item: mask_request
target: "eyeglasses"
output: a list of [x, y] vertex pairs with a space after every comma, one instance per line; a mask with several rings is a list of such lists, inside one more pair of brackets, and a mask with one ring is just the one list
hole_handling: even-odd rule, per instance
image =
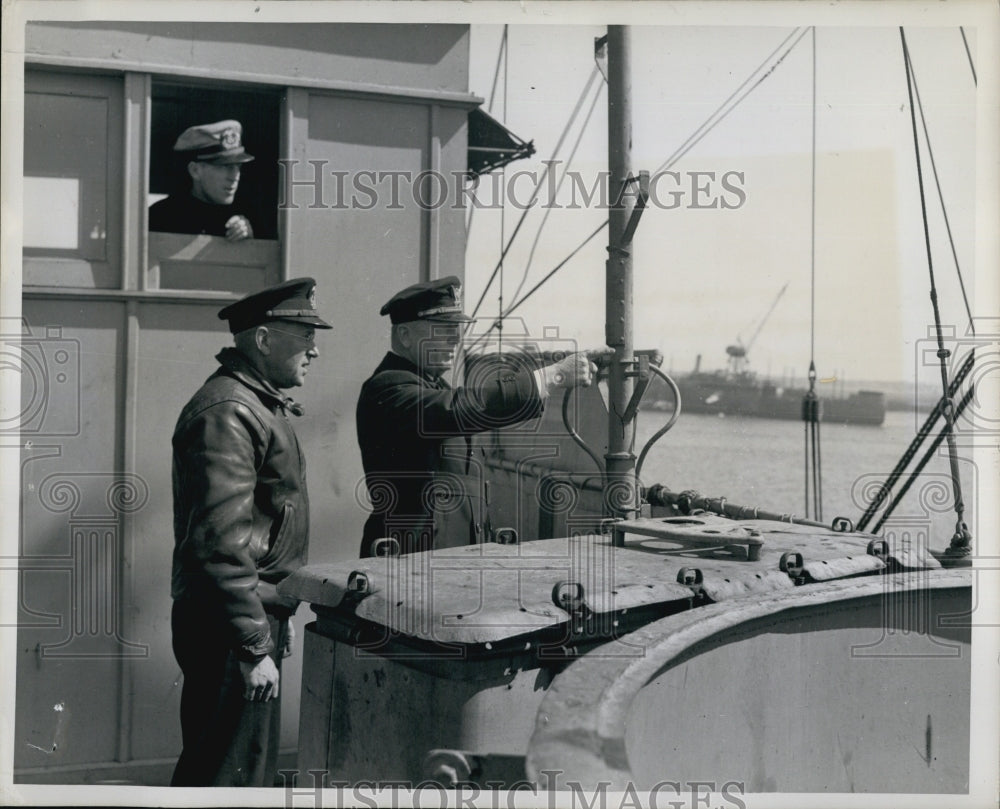
[[315, 335], [306, 336], [274, 327], [269, 325], [269, 330], [281, 333], [290, 336], [306, 343], [309, 347], [314, 348], [315, 346]]

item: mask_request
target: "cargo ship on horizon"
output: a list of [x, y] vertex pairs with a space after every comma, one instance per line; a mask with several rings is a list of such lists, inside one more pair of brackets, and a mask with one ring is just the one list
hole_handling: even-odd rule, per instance
[[[701, 360], [700, 354], [694, 370], [689, 373], [675, 377], [685, 412], [733, 416], [743, 416], [797, 420], [802, 419], [803, 400], [809, 389], [804, 386], [782, 386], [747, 369], [706, 371], [700, 370]], [[885, 392], [876, 390], [864, 389], [845, 395], [824, 395], [819, 391], [821, 422], [879, 426], [884, 423], [887, 407]], [[652, 409], [665, 410], [670, 408], [667, 387], [657, 380], [656, 388], [651, 392]]]

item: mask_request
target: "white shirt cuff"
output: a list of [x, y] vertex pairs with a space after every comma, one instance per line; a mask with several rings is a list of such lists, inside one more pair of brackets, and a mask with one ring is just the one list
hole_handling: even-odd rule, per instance
[[536, 387], [539, 393], [540, 398], [544, 401], [548, 396], [549, 394], [547, 378], [543, 367], [533, 371]]

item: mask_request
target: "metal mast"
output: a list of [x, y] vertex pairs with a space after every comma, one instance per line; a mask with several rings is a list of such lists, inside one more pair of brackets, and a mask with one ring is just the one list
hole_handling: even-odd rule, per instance
[[635, 415], [632, 399], [637, 368], [633, 350], [633, 268], [631, 242], [648, 190], [648, 175], [644, 175], [642, 184], [631, 172], [632, 119], [631, 110], [630, 32], [627, 26], [609, 26], [607, 44], [608, 92], [609, 212], [609, 254], [606, 266], [606, 344], [615, 351], [609, 370], [609, 394], [608, 451], [606, 456], [605, 509], [608, 516], [627, 519], [638, 515], [639, 501], [635, 471], [636, 458], [631, 447], [631, 423]]

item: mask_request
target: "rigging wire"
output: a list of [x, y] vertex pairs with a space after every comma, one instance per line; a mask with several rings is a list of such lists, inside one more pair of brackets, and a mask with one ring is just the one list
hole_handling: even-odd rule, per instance
[[[535, 186], [531, 198], [525, 207], [510, 237], [504, 246], [499, 260], [489, 278], [479, 299], [471, 314], [473, 318], [477, 315], [483, 301], [498, 273], [503, 261], [510, 249], [529, 212], [532, 208], [539, 192], [547, 176], [555, 157], [558, 153], [583, 103], [584, 94], [582, 92], [573, 112], [562, 132], [553, 153], [551, 161], [544, 161], [545, 168]], [[594, 71], [598, 71], [595, 66]]]
[[954, 432], [955, 404], [949, 393], [947, 369], [947, 359], [952, 352], [945, 348], [934, 273], [925, 196], [914, 101], [915, 80], [904, 30], [901, 25], [899, 29], [905, 66], [919, 190], [930, 284], [930, 295], [935, 323], [943, 398], [942, 408], [945, 418], [944, 434], [947, 438], [956, 520], [956, 529], [950, 544], [949, 553], [956, 555], [966, 555], [970, 553], [971, 535], [964, 520], [964, 505], [958, 467], [957, 448]]
[[[809, 29], [801, 30], [798, 26], [755, 68], [743, 83], [731, 93], [679, 147], [656, 169], [650, 175], [656, 175], [670, 168], [724, 119], [764, 81], [768, 78], [805, 36]], [[798, 33], [798, 37], [768, 70], [727, 109], [727, 105], [747, 86], [781, 48]], [[711, 120], [719, 115], [716, 121]]]
[[[596, 236], [609, 224], [607, 220], [602, 223], [589, 235], [570, 253], [520, 299], [515, 302], [503, 315], [508, 316], [517, 309], [539, 289], [559, 270], [564, 266], [592, 240]], [[496, 327], [494, 323], [490, 328]]]
[[[720, 106], [653, 174], [657, 174], [669, 168], [699, 142], [737, 106], [749, 96], [751, 92], [770, 76], [798, 44], [809, 30], [796, 28], [779, 44], [737, 89]], [[600, 232], [610, 222], [606, 219], [598, 228], [584, 239], [578, 246], [523, 297], [515, 302], [501, 316], [506, 317], [519, 307]], [[798, 33], [799, 35], [770, 68], [709, 127], [708, 122], [739, 93], [782, 47]], [[477, 339], [470, 348], [482, 341], [498, 325], [494, 321]], [[481, 298], [471, 316], [475, 317], [481, 302]], [[518, 232], [516, 228], [511, 237], [511, 242]], [[509, 241], [503, 255], [510, 249]], [[486, 288], [494, 278], [492, 274]]]
[[[716, 109], [650, 176], [656, 175], [670, 168], [696, 145], [756, 89], [765, 80], [772, 75], [775, 70], [799, 43], [808, 31], [797, 27], [752, 71], [749, 77], [719, 105]], [[794, 38], [793, 42], [769, 68], [741, 95], [740, 93], [786, 44]], [[729, 108], [725, 109], [731, 103]]]
[[817, 375], [815, 363], [815, 296], [816, 278], [815, 267], [816, 223], [816, 32], [813, 26], [811, 30], [812, 50], [811, 143], [811, 206], [810, 295], [810, 340], [809, 389], [803, 400], [802, 415], [804, 423], [805, 471], [805, 517], [810, 517], [810, 486], [811, 482], [813, 511], [816, 521], [822, 521], [822, 482], [820, 428], [821, 416], [821, 404], [815, 389]]
[[[600, 98], [603, 85], [599, 85], [597, 91], [594, 95], [587, 113], [584, 119], [572, 149], [563, 167], [561, 175], [553, 191], [550, 203], [554, 201], [566, 178], [579, 146], [587, 130], [588, 125]], [[550, 205], [546, 207], [531, 247], [520, 282], [511, 297], [515, 301], [526, 283], [533, 260], [540, 238], [549, 216], [554, 206]], [[592, 74], [592, 80], [596, 78], [596, 74]], [[586, 93], [590, 85], [583, 91]]]
[[[857, 531], [863, 531], [878, 510], [888, 498], [892, 488], [903, 474], [927, 437], [931, 432], [942, 414], [944, 403], [944, 397], [936, 404], [894, 468], [885, 481], [878, 489], [856, 526]], [[974, 357], [970, 353], [949, 384], [948, 396], [953, 397], [974, 365]], [[883, 521], [892, 513], [888, 508], [883, 515]], [[918, 470], [910, 475], [912, 479], [920, 470]]]
[[506, 65], [507, 55], [508, 25], [505, 24], [503, 30], [499, 47], [496, 66], [493, 79], [488, 105], [488, 111], [492, 111], [493, 109], [496, 90], [499, 78], [501, 64]]
[[[937, 453], [939, 448], [945, 437], [944, 430], [933, 439], [930, 446], [918, 462], [896, 495], [880, 517], [872, 529], [871, 533], [877, 534], [899, 504], [928, 463]], [[960, 416], [965, 410], [974, 397], [974, 389], [968, 388], [956, 408], [956, 417]]]
[[965, 48], [973, 78], [974, 85], [978, 86], [977, 76], [974, 63], [963, 26], [959, 26], [960, 31]]
[[919, 113], [926, 146], [950, 247], [970, 327], [971, 333], [975, 336], [975, 327], [970, 305], [963, 277], [949, 220], [937, 169], [926, 120], [922, 106], [919, 88], [913, 72], [913, 91]]
[[[509, 42], [507, 34], [508, 24], [504, 25], [504, 71], [503, 94], [503, 117], [506, 121], [508, 117], [508, 92]], [[501, 201], [499, 239], [499, 243], [502, 251], [505, 237], [506, 211], [506, 193], [502, 193]], [[498, 297], [498, 317], [502, 316], [503, 306], [504, 263], [501, 257], [499, 272]], [[502, 336], [503, 326], [502, 322], [498, 325], [497, 355], [502, 354]], [[506, 163], [501, 170], [501, 188], [506, 190]], [[498, 379], [500, 374], [500, 370], [498, 365]]]
[[[506, 60], [506, 47], [508, 31], [508, 27], [505, 23], [498, 51], [496, 64], [489, 99], [487, 105], [487, 111], [492, 112], [493, 108], [495, 93], [500, 72], [501, 63]], [[469, 211], [466, 221], [466, 235], [470, 231], [473, 218], [476, 209], [476, 205], [470, 205]], [[469, 243], [467, 239], [466, 249]], [[478, 176], [475, 181], [478, 183]]]

